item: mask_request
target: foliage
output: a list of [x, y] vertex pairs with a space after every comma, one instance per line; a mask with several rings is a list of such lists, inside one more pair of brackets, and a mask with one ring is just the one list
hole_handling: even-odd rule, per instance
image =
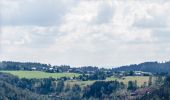
[[169, 68], [170, 64], [170, 60], [169, 62], [162, 63], [154, 62], [146, 62], [144, 63], [131, 65], [127, 66], [123, 66], [116, 68], [113, 69], [113, 71], [141, 71], [146, 72], [159, 73], [163, 73], [170, 72], [170, 66]]
[[129, 81], [128, 84], [128, 90], [135, 91], [137, 88], [137, 81]]
[[164, 81], [163, 85], [162, 85], [155, 89], [152, 93], [144, 95], [141, 99], [142, 100], [146, 100], [150, 99], [155, 100], [170, 100], [170, 76], [166, 76], [166, 77]]
[[100, 98], [104, 95], [108, 96], [112, 93], [120, 89], [124, 88], [124, 84], [122, 83], [117, 82], [119, 81], [107, 81], [109, 82], [101, 81], [96, 81], [96, 82], [91, 85], [92, 86], [88, 86], [85, 88], [85, 92], [83, 96], [89, 98], [91, 97]]
[[2, 80], [0, 80], [0, 100], [46, 100], [48, 99], [47, 96], [39, 95], [28, 90], [23, 89], [16, 86], [15, 86], [16, 84], [12, 82], [16, 82], [19, 80], [15, 77], [6, 75], [0, 73], [0, 76]]

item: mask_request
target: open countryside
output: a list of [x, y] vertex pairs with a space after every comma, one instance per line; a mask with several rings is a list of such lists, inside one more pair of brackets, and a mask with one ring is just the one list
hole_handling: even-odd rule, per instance
[[[75, 77], [78, 77], [82, 74], [74, 73], [70, 73], [66, 72], [62, 73], [52, 73], [40, 71], [0, 71], [0, 72], [9, 73], [16, 76], [20, 78], [26, 78], [30, 79], [37, 78], [35, 79], [48, 78], [61, 78], [65, 77], [67, 78], [71, 78], [72, 80], [69, 80], [64, 83], [69, 84], [72, 86], [76, 84], [80, 85], [82, 87], [93, 84], [96, 81], [92, 80], [86, 81], [81, 81], [73, 80], [74, 76]], [[137, 81], [137, 85], [140, 86], [144, 85], [144, 83], [148, 84], [149, 78], [149, 76], [126, 76], [119, 78], [113, 75], [114, 76], [108, 77], [104, 80], [100, 80], [103, 81], [113, 81], [118, 80], [116, 81], [122, 82], [127, 85], [128, 85], [128, 82], [131, 81]], [[152, 80], [153, 82], [155, 81], [153, 80]], [[99, 79], [98, 81], [100, 81]]]
[[18, 76], [20, 78], [28, 78], [29, 79], [34, 78], [38, 79], [43, 78], [51, 78], [49, 77], [53, 78], [57, 78], [68, 77], [70, 78], [77, 77], [81, 74], [75, 73], [66, 73], [68, 72], [62, 73], [51, 73], [39, 71], [0, 71], [0, 72], [9, 73], [13, 75]]
[[[0, 99], [5, 100], [9, 95], [16, 99], [18, 95], [23, 98], [18, 100], [22, 100], [64, 100], [93, 100], [93, 98], [100, 100], [100, 98], [104, 98], [103, 100], [108, 99], [106, 100], [111, 100], [115, 98], [117, 100], [136, 100], [138, 97], [141, 100], [148, 100], [151, 98], [162, 98], [162, 93], [160, 96], [160, 90], [167, 99], [162, 100], [169, 100], [168, 93], [166, 92], [170, 90], [169, 86], [170, 82], [169, 71], [170, 62], [161, 63], [155, 62], [146, 62], [136, 65], [124, 66], [116, 68], [108, 69], [110, 68], [102, 68], [90, 66], [76, 67], [72, 67], [68, 65], [56, 65], [52, 66], [48, 64], [35, 63], [27, 62], [20, 62], [4, 61], [0, 63]], [[153, 69], [153, 66], [155, 66], [159, 69]], [[1, 94], [5, 96], [6, 97], [1, 97]], [[15, 97], [12, 95], [17, 95]], [[8, 92], [5, 91], [8, 90]], [[157, 99], [160, 100], [162, 99]]]

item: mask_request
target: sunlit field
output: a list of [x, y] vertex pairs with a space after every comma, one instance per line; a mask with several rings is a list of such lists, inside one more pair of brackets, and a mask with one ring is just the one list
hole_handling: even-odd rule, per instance
[[50, 73], [39, 71], [0, 71], [0, 72], [9, 73], [13, 75], [18, 76], [20, 78], [30, 78], [28, 79], [34, 78], [38, 78], [36, 79], [43, 78], [49, 78], [50, 77], [55, 78], [68, 77], [72, 78], [73, 77], [77, 77], [81, 74], [73, 73]]

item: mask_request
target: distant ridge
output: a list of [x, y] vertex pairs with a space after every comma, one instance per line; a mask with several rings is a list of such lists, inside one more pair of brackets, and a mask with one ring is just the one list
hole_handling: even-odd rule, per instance
[[166, 73], [170, 73], [170, 61], [165, 62], [161, 63], [157, 62], [145, 62], [143, 63], [130, 65], [124, 66], [119, 67], [111, 69], [114, 71], [142, 71], [156, 73], [162, 73], [160, 72]]
[[[159, 73], [170, 73], [170, 61], [162, 62], [158, 62], [154, 61], [156, 62], [146, 62], [138, 64], [134, 64], [123, 66], [122, 66], [115, 68], [109, 69], [107, 70], [118, 71], [142, 71], [146, 72]], [[42, 70], [44, 68], [48, 68], [46, 69], [53, 67], [57, 67], [55, 66], [57, 65], [53, 66], [49, 65], [51, 64], [46, 64], [31, 62], [21, 62], [5, 61], [0, 61], [0, 70], [30, 70], [35, 67], [38, 70]], [[67, 67], [72, 68], [68, 65], [60, 65], [62, 66], [57, 66], [58, 67], [66, 66]], [[82, 67], [78, 68], [76, 67], [77, 69], [84, 70], [81, 68], [85, 68], [89, 66], [84, 66], [84, 67], [80, 68]], [[90, 66], [93, 70], [94, 67], [94, 69], [98, 69], [98, 67], [96, 67]], [[75, 68], [73, 67], [72, 67], [73, 69]], [[106, 67], [105, 69], [107, 69]]]

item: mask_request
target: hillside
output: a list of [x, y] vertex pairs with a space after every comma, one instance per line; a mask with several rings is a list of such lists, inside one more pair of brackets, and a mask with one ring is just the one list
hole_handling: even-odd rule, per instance
[[27, 89], [22, 89], [24, 88], [17, 87], [17, 83], [16, 82], [22, 81], [17, 78], [17, 77], [7, 74], [0, 73], [0, 80], [1, 78], [0, 83], [0, 100], [47, 100], [47, 96], [43, 96], [32, 92]]
[[53, 78], [57, 78], [68, 77], [70, 78], [77, 77], [81, 74], [75, 73], [51, 73], [40, 71], [0, 71], [0, 72], [9, 73], [13, 75], [18, 76], [20, 78], [26, 78], [30, 79], [35, 78], [39, 79], [42, 78], [51, 78], [49, 77]]
[[99, 70], [112, 71], [140, 71], [156, 73], [165, 73], [170, 72], [170, 61], [162, 63], [154, 62], [146, 62], [138, 64], [134, 64], [130, 65], [122, 66], [115, 68], [109, 69], [105, 68], [101, 68], [101, 69], [97, 67], [89, 66], [76, 67], [72, 67], [68, 65], [62, 65], [58, 66], [56, 65], [52, 66], [49, 64], [36, 63], [28, 62], [20, 62], [4, 61], [0, 61], [0, 69], [1, 71], [5, 70], [9, 71], [10, 70], [24, 70], [28, 71], [32, 70], [36, 71], [53, 72], [63, 72], [80, 73], [87, 73], [85, 74], [93, 73]]
[[127, 66], [123, 66], [116, 68], [114, 68], [111, 70], [116, 71], [142, 71], [146, 72], [159, 73], [169, 73], [170, 71], [170, 61], [168, 62], [163, 63], [153, 62], [146, 62], [139, 64], [135, 64]]

